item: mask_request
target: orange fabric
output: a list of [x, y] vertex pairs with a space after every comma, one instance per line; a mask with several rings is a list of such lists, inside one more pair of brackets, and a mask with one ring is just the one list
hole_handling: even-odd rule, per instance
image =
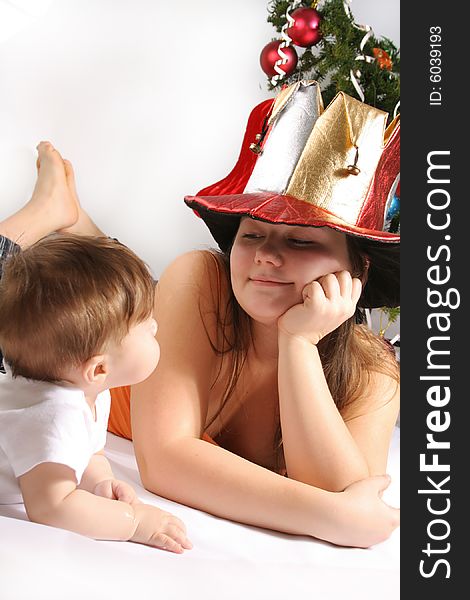
[[119, 436], [132, 440], [132, 435], [130, 417], [130, 386], [125, 386], [123, 387], [113, 388], [110, 390], [111, 396], [111, 406], [110, 415], [108, 423], [108, 431]]
[[215, 445], [218, 446], [218, 444], [206, 433], [204, 433], [202, 437], [203, 440], [210, 443]]
[[[108, 431], [119, 436], [132, 440], [132, 434], [130, 416], [130, 386], [125, 386], [123, 387], [113, 388], [110, 390], [111, 396], [111, 406], [110, 415], [108, 423]], [[218, 445], [208, 434], [204, 433], [202, 437], [203, 440], [214, 445]]]

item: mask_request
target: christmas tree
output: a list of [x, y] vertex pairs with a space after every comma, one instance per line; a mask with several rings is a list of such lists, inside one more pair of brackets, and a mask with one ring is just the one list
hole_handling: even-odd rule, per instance
[[[331, 101], [338, 91], [342, 91], [388, 113], [392, 116], [398, 104], [400, 95], [400, 53], [391, 40], [375, 37], [370, 27], [356, 24], [347, 4], [342, 0], [327, 0], [323, 2], [272, 0], [268, 7], [268, 20], [281, 35], [277, 41], [282, 41], [281, 51], [261, 56], [262, 69], [270, 76], [268, 87], [272, 90], [300, 79], [316, 79], [320, 84], [325, 105]], [[269, 64], [278, 61], [278, 67], [286, 74], [280, 77], [278, 71], [272, 76], [274, 64]], [[282, 52], [290, 57], [282, 64]], [[278, 45], [271, 43], [277, 49]]]

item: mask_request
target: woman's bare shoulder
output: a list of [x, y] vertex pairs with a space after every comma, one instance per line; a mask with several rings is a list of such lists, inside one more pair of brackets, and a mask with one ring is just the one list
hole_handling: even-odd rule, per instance
[[167, 266], [158, 282], [158, 288], [165, 287], [169, 285], [188, 286], [196, 286], [198, 289], [203, 290], [209, 287], [219, 287], [225, 278], [223, 272], [224, 266], [221, 258], [216, 253], [209, 250], [193, 250], [180, 255], [176, 258]]
[[191, 328], [193, 336], [199, 330], [209, 337], [212, 343], [217, 337], [218, 326], [227, 308], [227, 301], [229, 290], [227, 271], [221, 257], [210, 251], [190, 251], [179, 256], [166, 268], [157, 284], [155, 295], [155, 316], [158, 322], [162, 322], [162, 328], [166, 328], [164, 322], [171, 323], [172, 332], [179, 327], [184, 328], [186, 332]]
[[361, 385], [353, 400], [345, 406], [342, 411], [343, 419], [348, 420], [375, 411], [390, 404], [389, 409], [393, 406], [398, 410], [399, 404], [399, 385], [400, 375], [399, 364], [396, 358], [394, 350], [386, 341], [363, 325], [356, 325], [355, 330], [357, 349], [361, 353], [362, 370]]

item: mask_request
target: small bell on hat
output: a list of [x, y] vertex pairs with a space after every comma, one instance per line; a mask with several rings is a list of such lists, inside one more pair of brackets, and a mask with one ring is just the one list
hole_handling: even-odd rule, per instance
[[348, 165], [347, 168], [348, 173], [352, 174], [353, 175], [357, 175], [361, 172], [357, 164], [359, 156], [359, 150], [357, 146], [356, 147], [356, 153], [353, 165]]
[[262, 149], [260, 144], [262, 136], [261, 134], [256, 134], [255, 138], [257, 142], [250, 144], [250, 150], [254, 152], [255, 154], [259, 154], [262, 153]]

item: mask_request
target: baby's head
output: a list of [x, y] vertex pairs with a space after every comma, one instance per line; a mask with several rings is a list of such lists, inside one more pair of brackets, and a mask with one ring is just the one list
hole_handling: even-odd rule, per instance
[[6, 260], [0, 285], [0, 348], [14, 375], [51, 382], [66, 380], [83, 387], [90, 385], [101, 388], [129, 385], [143, 380], [152, 372], [158, 362], [159, 350], [155, 337], [156, 324], [152, 317], [154, 282], [146, 265], [130, 250], [118, 242], [108, 238], [96, 238], [71, 235], [52, 235]]

